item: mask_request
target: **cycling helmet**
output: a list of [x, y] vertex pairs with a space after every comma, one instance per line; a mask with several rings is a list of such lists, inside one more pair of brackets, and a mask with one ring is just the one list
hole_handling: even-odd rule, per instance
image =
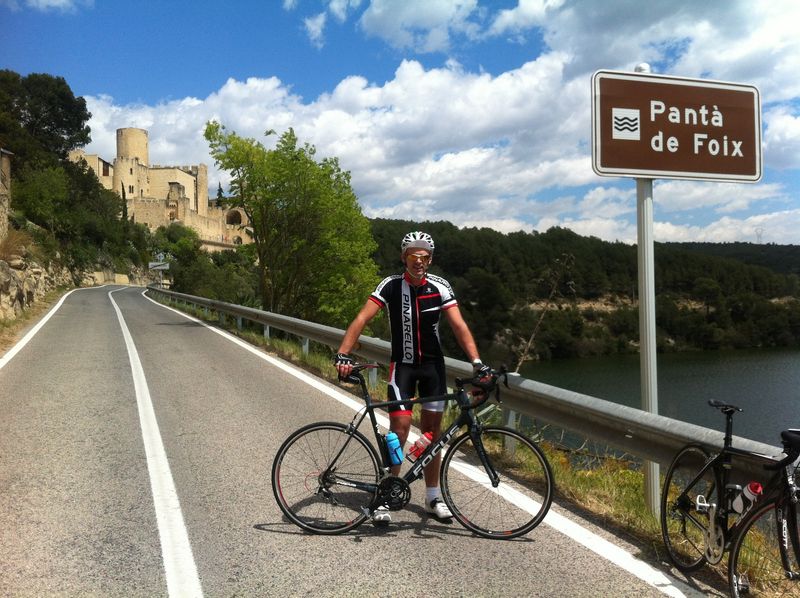
[[434, 250], [434, 242], [431, 236], [425, 232], [417, 231], [406, 233], [401, 242], [401, 255], [405, 254], [406, 250], [414, 248], [424, 249], [433, 254]]

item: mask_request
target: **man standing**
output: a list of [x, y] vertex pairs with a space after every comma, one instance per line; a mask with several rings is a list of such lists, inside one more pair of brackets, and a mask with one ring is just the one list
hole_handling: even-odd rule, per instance
[[[382, 309], [387, 309], [391, 331], [391, 362], [389, 368], [388, 401], [397, 401], [389, 408], [390, 430], [398, 435], [402, 447], [405, 443], [411, 426], [412, 406], [406, 400], [414, 398], [418, 390], [420, 397], [440, 395], [447, 393], [444, 359], [438, 333], [439, 318], [443, 311], [459, 343], [476, 372], [489, 369], [482, 364], [472, 335], [461, 314], [450, 284], [443, 278], [428, 274], [434, 251], [434, 241], [427, 233], [416, 231], [404, 235], [401, 244], [401, 259], [405, 268], [403, 273], [390, 276], [381, 281], [347, 329], [333, 362], [341, 378], [348, 376], [352, 369], [353, 360], [348, 354], [355, 346], [364, 327]], [[449, 520], [453, 515], [440, 497], [439, 482], [440, 453], [424, 470], [426, 488], [425, 509], [439, 520]], [[444, 401], [422, 404], [420, 428], [423, 433], [431, 432], [434, 441], [439, 437]], [[375, 524], [388, 524], [391, 520], [390, 512], [381, 506], [372, 517]], [[400, 465], [392, 467], [392, 474], [397, 475], [400, 470]]]

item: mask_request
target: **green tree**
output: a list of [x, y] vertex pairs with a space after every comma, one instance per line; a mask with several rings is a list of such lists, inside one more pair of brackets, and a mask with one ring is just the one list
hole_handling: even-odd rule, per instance
[[42, 227], [53, 235], [58, 235], [64, 224], [59, 217], [63, 213], [68, 201], [70, 181], [64, 169], [60, 166], [44, 167], [38, 170], [27, 168], [22, 172], [12, 188], [12, 207], [22, 212], [27, 219]]
[[31, 74], [24, 77], [10, 70], [0, 70], [0, 145], [13, 151], [15, 155], [15, 168], [22, 169], [25, 165], [38, 163], [53, 164], [56, 160], [66, 159], [68, 151], [87, 144], [91, 141], [90, 129], [87, 123], [91, 115], [87, 110], [84, 98], [75, 96], [64, 78], [45, 74]]
[[308, 143], [299, 148], [297, 137], [291, 129], [281, 135], [274, 150], [269, 150], [259, 142], [230, 133], [218, 122], [209, 122], [204, 132], [216, 164], [232, 174], [230, 205], [241, 208], [250, 220], [259, 271], [259, 293], [264, 309], [333, 325], [345, 325], [356, 313], [377, 280], [377, 267], [370, 256], [375, 247], [368, 221], [362, 214], [350, 185], [350, 173], [340, 170], [337, 158], [315, 159], [316, 149]]

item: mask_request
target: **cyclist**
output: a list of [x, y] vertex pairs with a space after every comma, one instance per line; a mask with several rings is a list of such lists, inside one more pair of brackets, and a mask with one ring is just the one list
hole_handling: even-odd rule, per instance
[[[451, 286], [444, 278], [428, 274], [434, 251], [434, 241], [429, 234], [416, 230], [405, 235], [401, 243], [401, 259], [404, 265], [403, 273], [390, 276], [382, 280], [349, 326], [334, 358], [334, 364], [342, 378], [351, 373], [353, 360], [348, 353], [353, 350], [364, 327], [383, 308], [388, 312], [391, 334], [391, 352], [388, 387], [388, 400], [398, 402], [389, 408], [390, 429], [398, 435], [401, 445], [405, 444], [411, 426], [412, 406], [404, 401], [413, 398], [418, 390], [420, 396], [432, 396], [447, 393], [444, 358], [438, 335], [438, 326], [441, 313], [445, 314], [459, 344], [471, 362], [475, 373], [488, 374], [490, 369], [482, 364], [474, 339], [460, 311]], [[441, 459], [441, 453], [424, 469], [426, 488], [425, 509], [439, 520], [449, 520], [453, 515], [440, 496], [439, 483], [439, 470]], [[420, 426], [422, 432], [431, 432], [435, 441], [439, 436], [444, 405], [443, 401], [423, 404]], [[373, 516], [373, 523], [387, 524], [392, 520], [389, 511], [381, 506]], [[400, 470], [400, 465], [392, 467], [392, 474], [397, 475]]]

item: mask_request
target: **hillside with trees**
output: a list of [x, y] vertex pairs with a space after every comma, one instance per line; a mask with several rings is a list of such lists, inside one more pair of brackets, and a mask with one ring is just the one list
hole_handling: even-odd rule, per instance
[[147, 229], [130, 221], [125, 213], [125, 203], [114, 193], [103, 188], [92, 171], [85, 165], [74, 164], [66, 159], [68, 152], [89, 142], [91, 138], [87, 122], [91, 116], [82, 97], [75, 97], [64, 79], [44, 74], [31, 74], [24, 77], [12, 71], [0, 69], [0, 147], [12, 152], [11, 241], [17, 246], [35, 250], [35, 258], [44, 265], [54, 261], [68, 268], [79, 281], [81, 270], [108, 269], [124, 273], [143, 265], [148, 258]]
[[[490, 346], [512, 362], [539, 323], [531, 357], [538, 359], [587, 356], [638, 350], [637, 247], [578, 235], [566, 229], [554, 228], [542, 233], [502, 233], [489, 229], [460, 229], [448, 222], [421, 222], [376, 219], [371, 222], [379, 249], [375, 257], [384, 275], [400, 268], [398, 241], [407, 230], [421, 229], [433, 235], [437, 248], [431, 271], [444, 275], [453, 285], [466, 318], [482, 347]], [[797, 274], [765, 267], [795, 248], [755, 245], [751, 254], [740, 249], [737, 260], [682, 244], [658, 243], [655, 248], [655, 271], [658, 349], [662, 351], [757, 347], [800, 347], [800, 280]], [[443, 326], [443, 335], [456, 356], [458, 351]]]

